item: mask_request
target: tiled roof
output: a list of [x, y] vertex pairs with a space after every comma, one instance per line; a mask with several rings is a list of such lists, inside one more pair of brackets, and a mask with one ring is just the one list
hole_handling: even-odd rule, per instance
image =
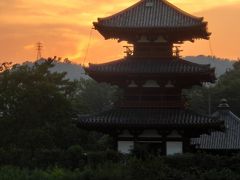
[[215, 113], [214, 116], [219, 117], [219, 119], [224, 121], [225, 123], [225, 132], [214, 132], [209, 135], [202, 135], [200, 138], [192, 139], [192, 144], [195, 144], [197, 149], [214, 150], [240, 150], [240, 119], [229, 110], [225, 109], [226, 110], [220, 110]]
[[214, 75], [214, 69], [210, 68], [210, 65], [202, 65], [194, 63], [179, 59], [160, 59], [156, 60], [146, 59], [122, 59], [120, 60], [114, 61], [102, 64], [89, 64], [89, 67], [85, 68], [87, 72], [104, 73], [116, 73], [123, 74], [121, 73], [143, 74], [180, 74], [187, 73], [191, 74], [196, 73], [196, 74], [207, 73], [213, 72]]
[[171, 128], [176, 127], [183, 128], [206, 127], [219, 128], [222, 123], [218, 119], [207, 116], [200, 115], [193, 112], [187, 110], [175, 109], [149, 109], [145, 108], [141, 109], [135, 108], [119, 108], [115, 109], [95, 115], [91, 116], [79, 117], [78, 124], [80, 127], [97, 128], [111, 128], [115, 129], [128, 128], [163, 128], [167, 127]]
[[202, 18], [195, 17], [181, 10], [168, 2], [164, 0], [141, 0], [136, 4], [127, 9], [120, 12], [112, 16], [105, 18], [99, 18], [97, 23], [95, 23], [95, 26], [115, 27], [124, 28], [175, 28], [175, 27], [179, 28], [185, 27], [200, 26], [207, 23], [204, 23]]

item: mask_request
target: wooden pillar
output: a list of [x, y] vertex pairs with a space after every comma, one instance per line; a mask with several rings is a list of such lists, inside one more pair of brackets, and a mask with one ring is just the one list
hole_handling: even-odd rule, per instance
[[118, 151], [118, 136], [114, 136], [113, 139], [114, 143], [113, 141], [113, 146], [114, 150]]
[[161, 155], [166, 156], [167, 154], [167, 141], [166, 134], [163, 134], [162, 137], [162, 145], [161, 149], [162, 151]]
[[183, 153], [186, 153], [191, 152], [191, 146], [190, 148], [191, 144], [190, 139], [188, 135], [186, 134], [184, 134], [183, 141]]
[[122, 131], [123, 130], [114, 130], [109, 133], [109, 134], [113, 139], [114, 143], [113, 141], [113, 146], [114, 150], [118, 151], [118, 138]]
[[161, 131], [163, 130], [158, 130], [158, 134], [161, 135], [162, 139], [161, 151], [161, 155], [164, 156], [168, 155], [167, 154], [167, 139], [168, 133], [169, 135], [171, 131], [167, 130]]

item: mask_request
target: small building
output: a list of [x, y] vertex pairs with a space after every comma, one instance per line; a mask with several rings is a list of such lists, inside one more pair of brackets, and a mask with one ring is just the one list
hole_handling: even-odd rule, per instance
[[215, 117], [223, 121], [224, 121], [225, 127], [225, 131], [223, 132], [213, 132], [209, 134], [204, 134], [199, 137], [201, 138], [196, 138], [192, 139], [192, 144], [197, 148], [195, 149], [199, 150], [212, 153], [225, 154], [240, 152], [240, 118], [238, 117], [233, 113], [231, 111], [226, 99], [223, 99], [218, 107], [218, 109], [213, 115], [213, 117]]
[[120, 87], [124, 92], [123, 99], [119, 102], [115, 104], [115, 108], [102, 113], [86, 117], [80, 117], [78, 123], [79, 127], [91, 130], [95, 130], [109, 134], [115, 138], [116, 149], [123, 153], [128, 153], [133, 149], [136, 144], [147, 146], [149, 150], [164, 155], [170, 155], [178, 153], [190, 152], [192, 148], [190, 140], [198, 137], [202, 134], [220, 130], [224, 122], [217, 118], [201, 114], [188, 110], [186, 100], [182, 94], [182, 90], [191, 88], [194, 85], [202, 85], [202, 83], [215, 81], [215, 70], [208, 65], [201, 65], [189, 62], [181, 59], [179, 47], [184, 41], [189, 41], [193, 42], [197, 39], [209, 39], [210, 34], [207, 30], [207, 23], [201, 18], [193, 16], [179, 9], [165, 0], [142, 0], [134, 5], [116, 14], [105, 18], [99, 18], [98, 21], [93, 23], [96, 30], [100, 32], [105, 39], [116, 39], [119, 41], [126, 41], [133, 46], [126, 47], [126, 56], [125, 58], [101, 64], [91, 64], [84, 69], [89, 75], [98, 82], [106, 82]]

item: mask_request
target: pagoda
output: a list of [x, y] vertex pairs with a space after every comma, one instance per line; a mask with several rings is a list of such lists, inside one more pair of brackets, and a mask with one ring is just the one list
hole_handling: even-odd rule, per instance
[[223, 132], [219, 132], [217, 131], [210, 134], [204, 134], [199, 137], [201, 138], [193, 138], [192, 140], [192, 144], [194, 144], [196, 150], [210, 153], [219, 154], [227, 154], [227, 155], [240, 152], [240, 118], [231, 111], [227, 101], [226, 99], [222, 99], [220, 105], [219, 104], [217, 111], [212, 115], [217, 118], [224, 121], [225, 127], [225, 131]]
[[169, 155], [180, 153], [190, 152], [192, 148], [190, 143], [191, 138], [196, 138], [205, 133], [209, 133], [216, 130], [220, 130], [224, 123], [217, 118], [199, 114], [188, 110], [187, 105], [187, 101], [182, 94], [182, 90], [191, 88], [194, 85], [201, 85], [205, 82], [215, 82], [215, 70], [208, 65], [201, 65], [189, 62], [180, 58], [178, 45], [182, 44], [185, 40], [193, 42], [197, 39], [209, 39], [210, 34], [207, 30], [207, 23], [201, 18], [190, 15], [164, 0], [142, 0], [134, 5], [114, 15], [104, 18], [99, 18], [98, 21], [93, 23], [96, 30], [98, 30], [105, 39], [115, 39], [119, 41], [127, 41], [132, 47], [126, 46], [126, 56], [122, 59], [100, 64], [90, 64], [85, 69], [89, 76], [98, 82], [104, 82], [119, 86], [123, 90], [124, 94], [120, 102], [116, 103], [113, 109], [97, 114], [78, 118], [78, 125], [82, 128], [99, 131], [109, 134], [115, 138], [115, 146], [121, 153], [129, 153], [137, 145], [142, 145], [146, 147], [152, 152], [164, 155]]

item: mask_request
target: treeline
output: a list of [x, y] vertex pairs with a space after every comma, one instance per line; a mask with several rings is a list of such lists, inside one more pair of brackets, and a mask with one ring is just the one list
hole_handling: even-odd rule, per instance
[[104, 152], [101, 154], [96, 154], [95, 158], [89, 159], [89, 163], [83, 167], [81, 161], [77, 169], [72, 170], [68, 168], [54, 167], [43, 170], [39, 169], [32, 169], [7, 166], [0, 168], [0, 179], [3, 180], [72, 180], [123, 180], [121, 179], [130, 180], [206, 180], [238, 180], [240, 177], [240, 155], [230, 156], [232, 157], [224, 156], [217, 156], [202, 154], [194, 154], [196, 155], [189, 154], [166, 157], [147, 157], [147, 159], [143, 159], [134, 157], [110, 156], [111, 160], [106, 157]]
[[3, 71], [0, 75], [0, 155], [0, 165], [14, 165], [22, 167], [46, 167], [50, 165], [58, 164], [58, 161], [69, 161], [72, 152], [76, 151], [84, 153], [94, 151], [104, 151], [111, 148], [111, 137], [93, 132], [89, 132], [79, 129], [76, 124], [77, 120], [79, 114], [96, 113], [112, 107], [117, 95], [117, 91], [115, 87], [111, 87], [106, 84], [99, 84], [91, 80], [86, 80], [82, 79], [77, 81], [70, 81], [65, 78], [66, 73], [59, 73], [50, 71], [54, 64], [54, 59], [48, 59], [48, 60], [36, 63], [30, 66], [24, 65], [4, 66]]
[[[66, 73], [61, 73], [50, 71], [54, 66], [54, 58], [31, 65], [12, 65], [8, 62], [1, 67], [0, 80], [0, 171], [0, 179], [12, 179], [16, 180], [21, 179], [66, 179], [101, 180], [124, 179], [128, 180], [141, 179], [183, 180], [192, 179], [204, 180], [223, 179], [240, 179], [239, 155], [227, 156], [217, 156], [200, 154], [165, 157], [155, 157], [135, 151], [130, 156], [126, 156], [119, 154], [112, 149], [113, 141], [109, 136], [94, 132], [85, 131], [77, 127], [77, 121], [79, 114], [94, 114], [112, 108], [114, 103], [120, 96], [121, 92], [115, 87], [110, 86], [106, 84], [99, 84], [91, 80], [86, 80], [82, 79], [73, 81], [66, 79]], [[240, 115], [239, 107], [240, 97], [240, 62], [236, 62], [233, 69], [220, 77], [216, 85], [211, 87], [196, 87], [191, 90], [184, 92], [191, 103], [190, 107], [198, 112], [208, 113], [208, 104], [213, 113], [222, 98], [227, 98], [233, 112]]]
[[240, 61], [236, 61], [233, 66], [233, 69], [228, 71], [224, 74], [218, 78], [217, 83], [214, 85], [209, 84], [204, 86], [205, 87], [194, 87], [193, 89], [185, 91], [186, 96], [189, 101], [189, 107], [194, 110], [205, 114], [211, 114], [215, 111], [217, 110], [217, 106], [219, 105], [220, 100], [224, 98], [227, 99], [230, 106], [230, 108], [236, 115], [240, 116]]

